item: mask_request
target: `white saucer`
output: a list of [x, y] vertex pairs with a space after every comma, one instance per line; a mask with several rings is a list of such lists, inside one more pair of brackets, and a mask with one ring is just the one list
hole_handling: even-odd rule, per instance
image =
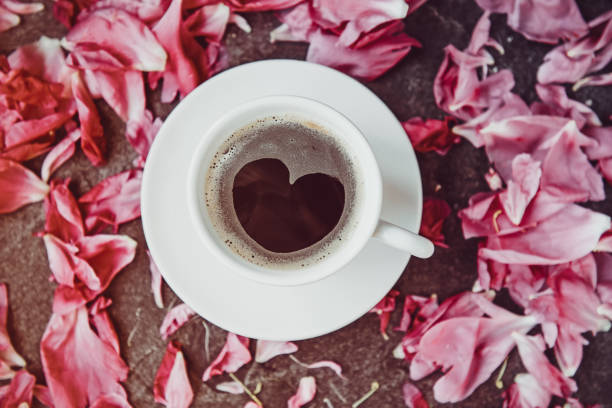
[[294, 95], [307, 97], [326, 103], [350, 118], [365, 135], [379, 163], [384, 185], [382, 218], [418, 233], [422, 208], [422, 191], [418, 166], [411, 144], [397, 119], [378, 97], [363, 85], [342, 73], [323, 66], [295, 60], [266, 60], [239, 66], [219, 74], [205, 82], [190, 94], [173, 110], [155, 139], [146, 162], [142, 190], [142, 222], [148, 246], [167, 283], [181, 299], [207, 320], [227, 330], [247, 337], [272, 340], [300, 340], [326, 334], [347, 325], [367, 312], [389, 291], [402, 273], [410, 256], [372, 239], [355, 259], [341, 270], [321, 281], [297, 287], [278, 287], [257, 283], [243, 278], [211, 255], [204, 247], [191, 223], [186, 202], [187, 173], [191, 157], [203, 132], [225, 111], [241, 103], [266, 95]]

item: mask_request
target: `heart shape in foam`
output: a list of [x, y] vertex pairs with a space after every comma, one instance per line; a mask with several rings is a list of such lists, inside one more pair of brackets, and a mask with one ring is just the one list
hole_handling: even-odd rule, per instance
[[336, 226], [343, 212], [345, 200], [344, 187], [338, 179], [322, 173], [306, 174], [290, 185], [289, 170], [281, 160], [264, 158], [249, 163], [242, 167], [235, 177], [232, 190], [234, 207], [237, 216], [246, 233], [263, 247], [273, 252], [286, 253], [303, 249], [321, 240]]

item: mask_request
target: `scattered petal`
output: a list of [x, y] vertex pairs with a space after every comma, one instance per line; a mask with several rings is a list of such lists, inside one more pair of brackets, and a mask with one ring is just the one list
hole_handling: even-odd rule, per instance
[[15, 374], [7, 388], [0, 391], [0, 406], [9, 408], [13, 407], [17, 408], [22, 407], [29, 407], [32, 403], [33, 392], [36, 380], [35, 377], [24, 369], [21, 369]]
[[214, 376], [222, 374], [223, 372], [234, 373], [245, 364], [251, 361], [251, 355], [248, 347], [249, 343], [249, 339], [232, 333], [228, 333], [226, 342], [219, 354], [203, 374], [203, 382], [207, 381]]
[[412, 118], [402, 122], [402, 126], [408, 135], [415, 150], [421, 152], [436, 151], [439, 155], [444, 155], [449, 151], [453, 144], [459, 143], [460, 139], [458, 135], [453, 134], [452, 130], [455, 120], [451, 117], [446, 116], [444, 120], [428, 119], [424, 121], [419, 117]]
[[523, 373], [516, 375], [514, 382], [502, 395], [504, 399], [503, 408], [535, 408], [548, 407], [552, 397], [550, 393], [539, 385], [536, 379], [532, 374]]
[[436, 245], [444, 248], [448, 248], [448, 246], [445, 242], [445, 238], [442, 230], [445, 220], [453, 212], [446, 201], [434, 198], [425, 198], [423, 204], [423, 211], [421, 223], [420, 234], [430, 239]]
[[24, 367], [26, 364], [25, 360], [19, 355], [13, 347], [9, 337], [7, 328], [8, 308], [8, 296], [6, 284], [2, 283], [0, 285], [0, 379], [5, 379], [12, 378], [15, 374], [11, 368], [12, 367]]
[[388, 294], [375, 305], [369, 312], [371, 313], [375, 313], [379, 316], [380, 322], [380, 331], [384, 339], [387, 340], [388, 338], [386, 331], [389, 321], [391, 313], [395, 308], [396, 304], [395, 298], [400, 294], [397, 290], [391, 290]]
[[76, 103], [81, 127], [81, 146], [83, 151], [92, 164], [96, 166], [103, 164], [105, 162], [106, 146], [106, 141], [96, 106], [93, 101], [78, 72], [72, 76], [72, 88]]
[[299, 408], [305, 405], [313, 400], [316, 393], [316, 385], [314, 377], [304, 377], [300, 380], [299, 385], [295, 395], [294, 395], [288, 400], [287, 405], [288, 408]]
[[169, 342], [166, 351], [156, 375], [154, 383], [154, 397], [156, 402], [161, 403], [168, 407], [175, 408], [188, 408], [193, 400], [194, 395], [187, 373], [185, 360], [179, 344], [175, 342]]
[[277, 356], [280, 355], [293, 353], [298, 350], [298, 346], [291, 342], [276, 341], [258, 340], [257, 339], [255, 357], [255, 361], [259, 363], [264, 363]]
[[160, 272], [151, 255], [147, 249], [147, 254], [149, 258], [149, 267], [151, 275], [151, 288], [156, 306], [162, 310], [164, 306], [163, 304], [162, 291], [162, 282], [163, 280]]
[[529, 154], [518, 154], [512, 162], [512, 180], [508, 180], [508, 186], [506, 191], [500, 193], [499, 198], [502, 206], [509, 219], [516, 225], [520, 225], [524, 214], [529, 204], [536, 194], [539, 188], [542, 172], [540, 168], [540, 163], [533, 160]]
[[42, 180], [47, 183], [51, 175], [54, 172], [63, 164], [72, 157], [75, 151], [75, 145], [81, 136], [81, 129], [76, 129], [72, 131], [50, 150], [48, 154], [46, 155], [42, 165], [41, 172]]
[[[224, 382], [220, 383], [215, 386], [215, 389], [219, 391], [228, 393], [233, 394], [240, 394], [244, 393], [244, 389], [241, 384], [238, 383], [234, 381], [229, 381], [231, 382]], [[260, 407], [256, 405], [255, 403], [255, 406]]]
[[46, 196], [49, 191], [49, 186], [36, 176], [33, 172], [19, 164], [10, 160], [0, 159], [0, 213], [8, 213], [16, 210], [28, 204], [40, 201]]
[[164, 319], [160, 327], [160, 334], [163, 340], [167, 340], [167, 338], [173, 334], [197, 313], [186, 304], [183, 303], [176, 306], [169, 310]]
[[429, 408], [429, 405], [418, 388], [410, 382], [405, 382], [402, 388], [402, 391], [405, 405], [409, 408]]

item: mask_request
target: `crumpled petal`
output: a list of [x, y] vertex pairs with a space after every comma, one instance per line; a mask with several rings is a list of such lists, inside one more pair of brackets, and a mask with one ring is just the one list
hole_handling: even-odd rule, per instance
[[396, 304], [396, 298], [400, 293], [396, 290], [391, 290], [383, 298], [368, 312], [372, 313], [376, 313], [379, 317], [380, 323], [379, 328], [382, 335], [386, 340], [388, 337], [386, 333], [387, 326], [388, 326], [391, 313], [395, 308]]
[[502, 206], [509, 219], [516, 225], [520, 225], [521, 222], [528, 205], [535, 196], [539, 188], [542, 172], [540, 168], [540, 163], [533, 160], [529, 154], [518, 154], [512, 162], [512, 180], [508, 180], [507, 190], [500, 193], [499, 198]]
[[65, 314], [53, 313], [42, 338], [40, 348], [42, 365], [48, 387], [55, 406], [82, 407], [92, 404], [100, 397], [107, 394], [117, 394], [127, 398], [126, 393], [120, 382], [127, 379], [128, 367], [113, 347], [99, 337], [90, 327], [87, 309], [81, 306]]
[[109, 315], [106, 309], [112, 305], [112, 300], [103, 296], [99, 296], [92, 304], [90, 307], [90, 323], [95, 329], [100, 339], [108, 344], [119, 354], [120, 352], [120, 346], [118, 336], [115, 330]]
[[536, 84], [535, 88], [538, 95], [542, 102], [535, 102], [530, 106], [534, 115], [545, 115], [566, 117], [573, 119], [576, 123], [579, 129], [582, 129], [585, 125], [597, 127], [603, 125], [596, 113], [586, 105], [577, 101], [570, 99], [567, 95], [565, 90], [562, 86], [554, 85], [550, 85]]
[[523, 364], [528, 371], [535, 379], [538, 384], [547, 391], [554, 395], [561, 397], [567, 397], [577, 390], [576, 383], [571, 379], [564, 377], [562, 373], [555, 367], [548, 360], [532, 336], [527, 336], [523, 333], [513, 332], [511, 336], [516, 343]]
[[221, 43], [223, 37], [225, 33], [228, 23], [233, 22], [237, 24], [239, 28], [248, 33], [251, 31], [251, 28], [246, 20], [241, 16], [232, 12], [230, 8], [223, 3], [205, 5], [199, 8], [186, 19], [184, 23], [190, 33], [197, 36], [203, 36], [210, 42], [217, 43]]
[[155, 401], [171, 408], [188, 408], [192, 402], [194, 394], [187, 373], [185, 360], [179, 344], [175, 342], [169, 342], [166, 351], [156, 375], [153, 388]]
[[0, 158], [0, 213], [8, 213], [16, 210], [28, 204], [40, 201], [46, 196], [49, 191], [49, 186], [35, 175], [32, 171], [13, 161]]
[[579, 331], [571, 326], [558, 326], [558, 333], [554, 349], [556, 361], [564, 375], [571, 378], [576, 372], [582, 360], [583, 354], [583, 347], [589, 343], [579, 332]]
[[298, 388], [295, 394], [288, 400], [287, 405], [288, 408], [299, 408], [305, 405], [313, 400], [316, 393], [316, 383], [314, 377], [304, 377], [300, 379]]
[[215, 359], [204, 372], [202, 378], [203, 382], [207, 381], [214, 376], [219, 375], [225, 372], [232, 373], [236, 371], [245, 364], [251, 361], [252, 357], [248, 348], [249, 343], [249, 339], [232, 333], [228, 333], [226, 341], [218, 356]]
[[151, 288], [156, 306], [161, 309], [165, 306], [163, 305], [162, 288], [162, 282], [163, 280], [160, 272], [149, 251], [147, 249], [147, 254], [149, 258], [149, 267], [151, 275]]
[[[153, 33], [144, 23], [134, 16], [120, 9], [114, 8], [104, 8], [91, 12], [78, 22], [68, 33], [64, 39], [63, 44], [67, 49], [72, 50], [76, 45], [85, 43], [91, 46], [97, 46], [100, 50], [107, 51], [122, 61], [127, 69], [143, 71], [161, 71], [165, 68], [167, 56], [165, 51]], [[127, 37], [130, 41], [124, 41]]]
[[181, 303], [168, 311], [160, 327], [160, 334], [163, 340], [167, 340], [167, 338], [173, 334], [181, 327], [192, 317], [197, 313], [189, 306], [187, 304]]
[[369, 81], [376, 79], [394, 66], [415, 46], [420, 47], [420, 43], [403, 32], [403, 23], [398, 21], [384, 28], [385, 33], [376, 40], [359, 48], [352, 48], [336, 46], [337, 36], [325, 33], [320, 29], [315, 31], [310, 37], [310, 45], [308, 49], [306, 60], [312, 62], [322, 64], [339, 70], [347, 74]]
[[261, 11], [276, 10], [280, 10], [292, 7], [305, 0], [227, 0], [227, 2], [234, 11], [245, 12]]
[[45, 157], [41, 169], [41, 176], [43, 181], [48, 182], [51, 175], [54, 172], [63, 164], [72, 157], [75, 151], [75, 145], [81, 136], [81, 129], [75, 129], [70, 132], [57, 144], [49, 152]]
[[423, 206], [423, 211], [421, 223], [420, 234], [430, 239], [436, 245], [444, 248], [448, 248], [448, 246], [445, 242], [445, 238], [442, 230], [445, 220], [453, 212], [447, 202], [441, 199], [431, 198], [428, 197], [424, 199]]
[[590, 160], [595, 160], [608, 158], [612, 158], [612, 127], [588, 127], [583, 130], [584, 134], [588, 136], [596, 142], [586, 147], [585, 152]]
[[414, 149], [419, 152], [423, 152], [434, 151], [441, 155], [445, 155], [449, 151], [453, 144], [459, 143], [460, 137], [452, 132], [452, 128], [455, 122], [453, 118], [447, 116], [444, 120], [430, 119], [424, 120], [419, 117], [412, 118], [401, 123], [403, 127], [410, 139]]
[[72, 90], [76, 103], [81, 125], [81, 146], [83, 151], [92, 164], [96, 166], [103, 164], [105, 162], [106, 146], [106, 141], [103, 130], [97, 110], [92, 98], [80, 77], [80, 73], [76, 72], [72, 78]]
[[24, 406], [29, 407], [32, 403], [33, 392], [36, 380], [34, 376], [24, 369], [22, 369], [17, 372], [8, 385], [0, 388], [0, 406], [10, 408], [14, 407], [17, 408]]
[[405, 406], [409, 408], [429, 408], [429, 405], [423, 396], [420, 390], [413, 384], [409, 382], [405, 382], [402, 388], [402, 390]]
[[507, 24], [516, 31], [520, 33], [530, 40], [554, 44], [561, 40], [570, 39], [580, 37], [588, 32], [588, 28], [574, 0], [560, 0], [552, 3], [545, 0], [537, 0], [526, 2], [519, 0], [498, 1], [494, 0], [475, 0], [482, 9], [492, 12], [507, 13]]
[[289, 354], [293, 353], [298, 350], [297, 344], [290, 342], [276, 341], [258, 340], [257, 339], [255, 357], [255, 361], [259, 363], [264, 363], [275, 357], [279, 355], [285, 354]]
[[125, 171], [109, 177], [103, 180], [82, 196], [78, 200], [85, 218], [85, 224], [86, 228], [89, 233], [95, 233], [103, 230], [106, 225], [112, 226], [113, 232], [117, 232], [120, 225], [124, 223], [140, 217], [140, 192], [142, 177], [142, 170], [138, 169], [134, 169]]
[[376, 0], [365, 2], [353, 2], [342, 0], [314, 0], [312, 4], [313, 16], [316, 23], [321, 27], [327, 29], [331, 29], [343, 26], [342, 31], [337, 41], [340, 46], [348, 47], [355, 43], [362, 34], [369, 32], [378, 26], [385, 23], [404, 18], [407, 14], [409, 8], [405, 0]]
[[51, 234], [44, 234], [43, 239], [47, 252], [49, 264], [53, 276], [58, 283], [67, 286], [74, 287], [74, 280], [76, 275], [88, 287], [93, 290], [100, 290], [100, 281], [92, 267], [83, 259], [78, 256], [79, 248], [75, 245], [64, 242], [60, 239]]
[[288, 41], [307, 42], [314, 31], [316, 31], [317, 27], [312, 18], [310, 5], [306, 2], [303, 2], [289, 10], [277, 13], [277, 17], [283, 24], [276, 28], [270, 32], [270, 42], [283, 41]]
[[428, 303], [435, 303], [434, 309], [438, 307], [437, 302], [437, 296], [433, 295], [428, 298], [420, 296], [410, 295], [406, 295], [405, 297], [400, 324], [393, 330], [407, 332], [413, 320], [413, 315], [417, 316], [416, 315], [417, 310], [425, 308]]
[[536, 379], [533, 375], [525, 373], [515, 375], [514, 383], [507, 388], [502, 395], [504, 399], [503, 408], [537, 408], [548, 407], [552, 397], [550, 393], [539, 385]]
[[24, 367], [26, 364], [25, 360], [18, 354], [12, 345], [9, 337], [7, 328], [8, 308], [8, 296], [6, 284], [0, 282], [0, 379], [5, 379], [12, 378], [15, 374], [11, 368], [12, 367]]
[[68, 188], [69, 181], [71, 180], [67, 179], [63, 181], [53, 180], [50, 185], [50, 190], [44, 202], [46, 218], [45, 227], [46, 232], [59, 238], [63, 241], [69, 243], [77, 242], [85, 234], [81, 214], [75, 199]]

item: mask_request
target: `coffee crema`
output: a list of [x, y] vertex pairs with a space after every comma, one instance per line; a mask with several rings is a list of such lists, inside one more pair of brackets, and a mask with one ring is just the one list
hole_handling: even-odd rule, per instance
[[268, 268], [278, 269], [308, 266], [325, 258], [349, 235], [356, 224], [362, 185], [358, 167], [350, 148], [326, 128], [290, 114], [261, 118], [233, 132], [216, 150], [206, 174], [204, 197], [210, 221], [220, 238], [233, 252], [249, 262]]

